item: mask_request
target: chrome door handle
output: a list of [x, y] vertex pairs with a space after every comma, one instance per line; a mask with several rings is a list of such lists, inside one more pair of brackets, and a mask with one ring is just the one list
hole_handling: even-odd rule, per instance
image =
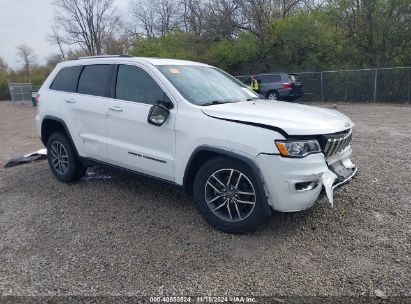
[[68, 103], [76, 103], [76, 101], [72, 98], [64, 100]]
[[110, 105], [109, 110], [114, 111], [121, 112], [124, 110], [118, 106], [111, 106]]

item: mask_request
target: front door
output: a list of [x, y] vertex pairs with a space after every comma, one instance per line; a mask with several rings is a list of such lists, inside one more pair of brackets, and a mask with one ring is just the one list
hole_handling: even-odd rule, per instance
[[174, 182], [175, 131], [175, 108], [170, 111], [170, 115], [165, 123], [161, 126], [155, 126], [147, 122], [149, 111], [152, 105], [157, 101], [167, 98], [164, 92], [150, 74], [141, 67], [133, 65], [117, 65], [118, 70], [114, 98], [107, 101], [107, 145], [109, 162], [118, 166]]

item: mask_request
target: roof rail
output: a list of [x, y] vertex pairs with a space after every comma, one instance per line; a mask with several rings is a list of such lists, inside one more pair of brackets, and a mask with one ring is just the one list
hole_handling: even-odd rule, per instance
[[89, 56], [79, 57], [76, 59], [90, 59], [101, 58], [105, 58], [122, 57], [134, 57], [129, 55], [123, 54], [119, 54], [121, 55], [97, 55]]

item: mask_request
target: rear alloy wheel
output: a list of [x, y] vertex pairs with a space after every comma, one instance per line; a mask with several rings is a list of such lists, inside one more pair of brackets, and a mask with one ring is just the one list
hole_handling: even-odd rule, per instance
[[272, 100], [279, 100], [279, 96], [278, 92], [272, 91], [267, 94], [267, 99]]
[[51, 163], [54, 168], [54, 169], [58, 174], [63, 175], [67, 172], [69, 163], [69, 158], [66, 150], [64, 146], [60, 141], [56, 140], [51, 144], [50, 149], [50, 153]]
[[53, 133], [49, 138], [47, 144], [47, 153], [49, 165], [54, 175], [59, 181], [68, 183], [76, 181], [80, 179], [85, 174], [86, 168], [82, 165], [80, 161], [77, 157], [72, 146], [67, 138], [64, 134], [60, 133]]
[[194, 196], [198, 209], [208, 223], [220, 230], [232, 233], [246, 233], [254, 230], [268, 218], [271, 214], [271, 209], [268, 205], [264, 195], [258, 186], [256, 177], [247, 165], [234, 159], [223, 157], [218, 157], [207, 161], [199, 171], [196, 177], [194, 187]]

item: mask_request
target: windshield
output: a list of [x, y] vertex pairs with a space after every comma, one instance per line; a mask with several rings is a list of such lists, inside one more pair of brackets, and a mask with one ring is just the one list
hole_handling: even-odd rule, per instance
[[183, 65], [173, 66], [169, 65], [156, 66], [163, 74], [188, 101], [197, 105], [203, 105], [244, 101], [252, 99], [257, 99], [258, 95], [235, 78], [216, 68], [207, 66]]

